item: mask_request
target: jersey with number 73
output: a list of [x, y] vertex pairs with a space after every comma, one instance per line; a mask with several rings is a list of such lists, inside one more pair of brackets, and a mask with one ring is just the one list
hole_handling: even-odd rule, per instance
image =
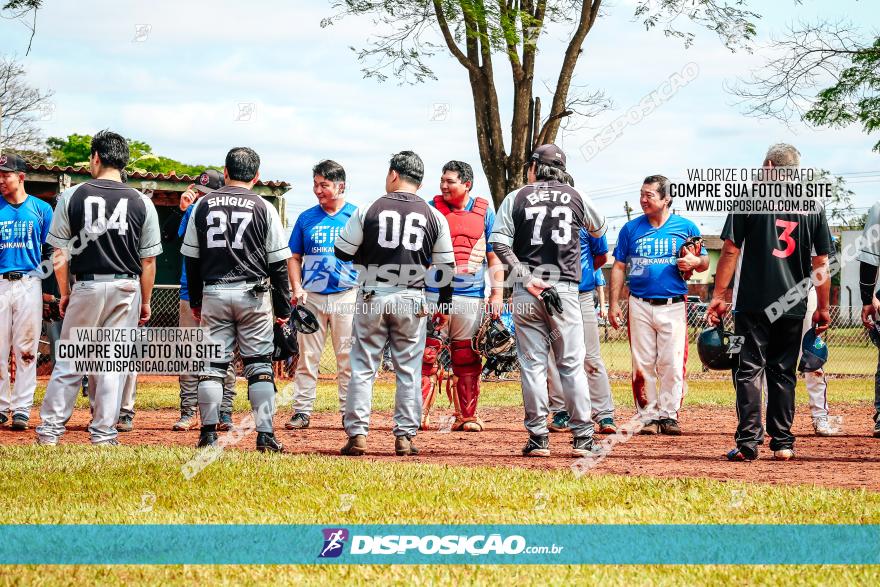
[[532, 270], [541, 266], [558, 268], [560, 280], [579, 283], [581, 278], [580, 227], [586, 228], [590, 235], [599, 238], [606, 232], [605, 218], [585, 195], [575, 188], [557, 181], [531, 183], [505, 197], [497, 213], [490, 242], [509, 245], [518, 259]]

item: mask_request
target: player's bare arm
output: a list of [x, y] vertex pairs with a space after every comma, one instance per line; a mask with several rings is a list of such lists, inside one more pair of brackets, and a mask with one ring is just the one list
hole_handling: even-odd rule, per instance
[[618, 329], [622, 324], [622, 311], [619, 304], [621, 291], [623, 286], [626, 268], [626, 264], [620, 261], [615, 260], [611, 273], [611, 280], [609, 296], [609, 303], [608, 318], [613, 328]]
[[813, 315], [812, 320], [815, 325], [816, 333], [819, 334], [827, 330], [830, 324], [830, 314], [829, 310], [831, 279], [828, 270], [828, 255], [819, 255], [812, 258], [812, 278], [816, 289], [817, 299], [817, 308]]
[[69, 302], [70, 291], [69, 278], [69, 268], [68, 264], [67, 251], [61, 248], [56, 248], [53, 252], [53, 265], [59, 291], [59, 304], [60, 314], [63, 318], [67, 306]]
[[493, 318], [498, 318], [502, 310], [504, 301], [503, 299], [504, 265], [494, 252], [488, 252], [487, 257], [488, 269], [491, 291], [488, 301], [489, 312]]
[[295, 303], [300, 304], [304, 303], [307, 298], [307, 293], [302, 286], [302, 255], [294, 252], [287, 262], [290, 281], [290, 287], [292, 291], [292, 298]]
[[155, 281], [156, 269], [156, 257], [141, 258], [142, 268], [142, 272], [140, 278], [140, 284], [142, 297], [141, 302], [140, 314], [138, 323], [141, 327], [150, 319], [151, 313], [151, 297]]
[[712, 325], [719, 324], [727, 312], [727, 306], [729, 294], [729, 286], [732, 281], [735, 272], [740, 250], [731, 240], [725, 240], [723, 245], [716, 272], [714, 293], [707, 312], [707, 321]]
[[871, 328], [880, 315], [880, 301], [875, 294], [874, 289], [876, 282], [878, 270], [878, 266], [864, 260], [860, 260], [860, 294], [863, 306], [861, 313], [861, 319], [865, 328]]

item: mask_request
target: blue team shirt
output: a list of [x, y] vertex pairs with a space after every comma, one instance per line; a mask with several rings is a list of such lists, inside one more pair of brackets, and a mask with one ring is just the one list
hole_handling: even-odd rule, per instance
[[598, 238], [592, 237], [585, 228], [580, 228], [581, 263], [582, 267], [579, 291], [584, 292], [592, 291], [599, 285], [604, 285], [604, 281], [600, 284], [597, 283], [597, 271], [600, 279], [601, 277], [601, 269], [593, 269], [594, 257], [609, 252], [606, 236], [604, 235]]
[[291, 253], [302, 255], [302, 267], [303, 289], [313, 293], [332, 294], [348, 290], [357, 285], [357, 274], [351, 262], [344, 262], [335, 257], [335, 241], [351, 216], [356, 213], [357, 207], [347, 202], [337, 213], [331, 216], [318, 205], [303, 212], [297, 219], [290, 237], [289, 246]]
[[[455, 274], [453, 281], [453, 295], [481, 298], [485, 297], [485, 277], [487, 264], [485, 260], [480, 269], [473, 274]], [[488, 207], [484, 216], [485, 227], [486, 253], [492, 252], [493, 248], [489, 240], [495, 220], [495, 211], [490, 207]], [[476, 200], [472, 197], [464, 209], [468, 211], [472, 210]], [[435, 293], [439, 292], [439, 288], [428, 285], [425, 291]], [[437, 284], [439, 271], [429, 281]], [[432, 207], [436, 207], [432, 199], [429, 203]]]
[[0, 273], [17, 272], [31, 272], [42, 263], [42, 246], [46, 241], [52, 218], [53, 212], [51, 205], [30, 194], [19, 206], [10, 204], [0, 196]]
[[[186, 266], [184, 261], [181, 265], [180, 291], [179, 295], [181, 300], [189, 301], [187, 278], [186, 277]], [[188, 222], [191, 215], [194, 205], [190, 205], [185, 211], [178, 230], [178, 238], [184, 238]]]
[[[657, 228], [652, 226], [644, 215], [625, 224], [621, 230], [613, 254], [615, 260], [628, 264], [629, 288], [633, 296], [644, 298], [668, 298], [687, 294], [687, 284], [682, 278], [676, 265], [679, 250], [688, 237], [700, 235], [698, 227], [691, 221], [677, 215], [671, 215], [663, 225]], [[704, 255], [705, 251], [701, 249], [700, 255]]]

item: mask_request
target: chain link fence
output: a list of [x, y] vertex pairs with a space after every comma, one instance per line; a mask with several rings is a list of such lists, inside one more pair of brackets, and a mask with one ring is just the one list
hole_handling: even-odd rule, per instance
[[[829, 347], [829, 359], [825, 370], [828, 375], [869, 376], [874, 374], [878, 361], [878, 352], [871, 342], [853, 309], [831, 306], [831, 328], [822, 336]], [[601, 352], [610, 376], [614, 378], [630, 378], [631, 360], [626, 327], [615, 330], [606, 320], [599, 317]], [[700, 332], [708, 326], [705, 320], [706, 303], [690, 303], [688, 307], [688, 334], [689, 346], [687, 366], [688, 375], [694, 377], [728, 377], [724, 372], [710, 372], [704, 369], [699, 360], [695, 343]], [[152, 297], [152, 316], [148, 326], [155, 327], [177, 327], [179, 320], [179, 288], [175, 286], [157, 286]], [[334, 379], [337, 371], [336, 358], [328, 336], [320, 364], [319, 373], [322, 379]], [[44, 333], [40, 344], [39, 373], [47, 376], [51, 371], [51, 363], [49, 359], [48, 340]], [[293, 374], [294, 364], [276, 365], [276, 373], [283, 378]], [[387, 353], [381, 369], [383, 373], [392, 370]], [[729, 330], [733, 330], [732, 318], [729, 312], [724, 323]], [[517, 374], [508, 374], [506, 379], [517, 379]], [[627, 308], [624, 303], [623, 312], [625, 322], [627, 317]]]

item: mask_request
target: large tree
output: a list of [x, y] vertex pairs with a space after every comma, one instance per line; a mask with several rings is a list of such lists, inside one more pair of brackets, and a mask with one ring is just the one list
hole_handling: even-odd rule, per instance
[[[775, 56], [747, 79], [743, 79], [731, 88], [731, 92], [741, 98], [747, 114], [789, 121], [798, 119], [815, 126], [841, 127], [859, 123], [864, 131], [869, 134], [880, 131], [880, 37], [849, 24], [822, 22], [796, 25], [769, 46], [768, 53]], [[880, 151], [880, 140], [873, 147], [873, 151]]]
[[40, 119], [52, 115], [51, 91], [43, 91], [28, 84], [25, 78], [26, 73], [22, 65], [14, 59], [0, 56], [0, 149], [12, 148], [25, 149], [39, 145], [41, 141], [38, 123]]
[[[499, 203], [506, 194], [525, 182], [524, 165], [534, 146], [555, 140], [561, 125], [578, 115], [589, 116], [609, 105], [602, 92], [580, 90], [573, 84], [577, 62], [584, 54], [584, 41], [605, 16], [601, 0], [339, 0], [332, 2], [336, 13], [322, 22], [323, 27], [349, 15], [372, 15], [379, 31], [358, 54], [365, 76], [385, 80], [389, 75], [414, 83], [436, 78], [426, 59], [440, 52], [451, 56], [466, 70], [472, 93], [477, 143], [482, 164], [494, 200]], [[682, 39], [687, 46], [694, 41], [694, 32], [682, 29], [694, 24], [715, 31], [731, 51], [748, 45], [754, 36], [756, 13], [744, 8], [745, 0], [639, 0], [634, 15], [647, 29], [661, 28], [666, 35]], [[534, 87], [536, 63], [542, 38], [552, 23], [572, 28], [553, 87], [545, 88], [550, 95], [550, 109], [545, 115]], [[505, 133], [497, 89], [496, 55], [506, 63], [513, 86], [511, 119]]]

